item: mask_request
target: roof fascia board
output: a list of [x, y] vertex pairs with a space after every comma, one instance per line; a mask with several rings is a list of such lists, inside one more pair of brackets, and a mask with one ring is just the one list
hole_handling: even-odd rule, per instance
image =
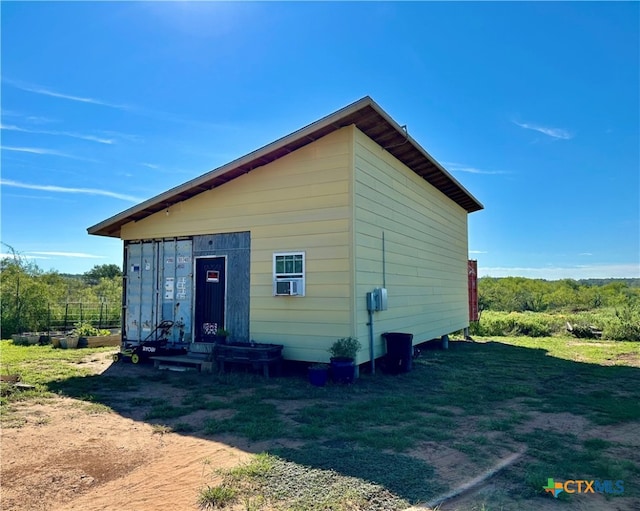
[[459, 188], [479, 205], [481, 210], [485, 207], [452, 175], [433, 157], [414, 139], [409, 135], [408, 130], [406, 131], [399, 125], [374, 101], [370, 99], [371, 105], [381, 117], [383, 117], [386, 122], [402, 135], [405, 136], [410, 143], [429, 160], [448, 178]]
[[[342, 121], [369, 106], [390, 127], [409, 142], [417, 151], [440, 171], [445, 179], [449, 179], [462, 193], [467, 195], [481, 210], [484, 206], [399, 125], [368, 95], [336, 111], [267, 145], [206, 173], [170, 189], [105, 220], [87, 229], [88, 233], [118, 237], [121, 226], [130, 221], [136, 221], [135, 217], [146, 211], [149, 215], [184, 199], [213, 188], [212, 181], [243, 166], [253, 164], [246, 172], [262, 166], [272, 160], [267, 157], [277, 151], [286, 150], [287, 146], [306, 139], [310, 143], [321, 137], [327, 128], [339, 129], [345, 125]], [[354, 125], [359, 126], [357, 120]], [[385, 148], [389, 153], [394, 153]], [[199, 191], [194, 194], [194, 189]]]

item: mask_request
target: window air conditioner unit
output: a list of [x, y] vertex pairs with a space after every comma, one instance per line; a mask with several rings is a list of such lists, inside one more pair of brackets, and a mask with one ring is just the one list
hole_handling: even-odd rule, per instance
[[295, 296], [300, 294], [301, 290], [301, 279], [292, 279], [290, 280], [277, 280], [275, 283], [275, 296]]

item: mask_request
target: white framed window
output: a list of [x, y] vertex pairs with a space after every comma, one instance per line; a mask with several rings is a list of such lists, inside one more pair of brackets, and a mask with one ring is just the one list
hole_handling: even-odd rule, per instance
[[305, 252], [283, 252], [273, 254], [273, 296], [305, 296]]

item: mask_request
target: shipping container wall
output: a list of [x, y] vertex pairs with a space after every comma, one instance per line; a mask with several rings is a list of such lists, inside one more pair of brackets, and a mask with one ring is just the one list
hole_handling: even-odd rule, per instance
[[[230, 341], [248, 342], [250, 338], [250, 280], [251, 236], [250, 232], [245, 232], [198, 235], [193, 237], [193, 258], [224, 257], [226, 260], [226, 292], [224, 298], [224, 325], [219, 325], [230, 332]], [[200, 282], [197, 274], [195, 280], [197, 287]]]
[[479, 320], [478, 294], [477, 283], [478, 278], [477, 275], [477, 260], [468, 260], [468, 282], [469, 304], [469, 321], [474, 322]]
[[125, 273], [126, 277], [125, 316], [125, 331], [123, 337], [128, 341], [143, 341], [149, 337], [154, 339], [154, 331], [162, 320], [169, 320], [174, 322], [168, 340], [172, 342], [187, 342], [191, 341], [192, 321], [193, 271], [192, 242], [190, 239], [173, 239], [133, 242], [127, 242], [125, 246]]

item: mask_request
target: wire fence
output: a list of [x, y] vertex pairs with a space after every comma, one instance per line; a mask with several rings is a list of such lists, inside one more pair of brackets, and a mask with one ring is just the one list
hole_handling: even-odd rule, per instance
[[60, 303], [48, 303], [46, 308], [23, 311], [16, 319], [18, 333], [31, 332], [67, 332], [81, 325], [90, 325], [99, 329], [117, 329], [121, 327], [121, 304], [105, 302], [64, 302]]

